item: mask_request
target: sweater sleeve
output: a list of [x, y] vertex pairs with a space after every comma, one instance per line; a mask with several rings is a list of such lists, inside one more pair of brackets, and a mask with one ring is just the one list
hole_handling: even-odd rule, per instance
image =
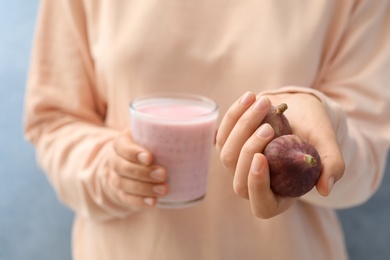
[[323, 197], [314, 189], [302, 197], [303, 201], [327, 207], [338, 208], [351, 207], [365, 202], [374, 194], [381, 182], [385, 169], [388, 151], [390, 144], [390, 36], [389, 32], [390, 24], [390, 1], [362, 1], [355, 7], [337, 47], [324, 55], [324, 63], [317, 84], [311, 88], [291, 86], [280, 89], [274, 92], [303, 92], [310, 93], [318, 97], [323, 103], [332, 122], [346, 165], [346, 170], [343, 177], [336, 183], [328, 197]]
[[113, 152], [113, 140], [119, 131], [106, 127], [104, 121], [106, 104], [99, 94], [94, 80], [93, 61], [89, 52], [82, 1], [61, 1], [43, 0], [41, 4], [37, 23], [35, 40], [33, 48], [25, 101], [25, 113], [24, 117], [25, 137], [36, 147], [37, 161], [47, 175], [61, 201], [81, 216], [100, 221], [126, 216], [135, 211], [115, 201], [114, 197], [107, 193], [108, 158]]

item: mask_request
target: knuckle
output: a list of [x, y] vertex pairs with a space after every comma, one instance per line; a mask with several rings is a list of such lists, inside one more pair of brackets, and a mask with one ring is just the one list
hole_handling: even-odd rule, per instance
[[132, 195], [126, 195], [125, 198], [125, 202], [130, 205], [139, 207], [145, 205], [142, 202], [142, 201], [141, 197], [136, 196]]
[[114, 165], [114, 171], [121, 176], [127, 177], [131, 177], [133, 179], [140, 180], [144, 180], [145, 178], [145, 174], [143, 170], [136, 167], [131, 163], [128, 163], [130, 162], [119, 159], [117, 159]]
[[[117, 177], [113, 177], [113, 179], [118, 180], [118, 184], [114, 186], [116, 186], [113, 190], [113, 194], [118, 201], [126, 205], [131, 206], [141, 207], [145, 206], [145, 202], [143, 197], [139, 195], [133, 194], [134, 189], [133, 191], [131, 188], [127, 187], [127, 189], [122, 189], [119, 187], [124, 186], [124, 183], [118, 175]], [[135, 187], [137, 186], [132, 186]]]
[[128, 170], [131, 174], [134, 179], [141, 180], [146, 180], [148, 179], [146, 175], [146, 172], [142, 169], [134, 168], [132, 169], [128, 169]]
[[119, 135], [115, 137], [113, 143], [113, 148], [116, 154], [120, 154], [121, 152], [122, 135]]
[[129, 188], [135, 193], [138, 194], [147, 194], [149, 189], [148, 188], [146, 184], [143, 184], [139, 182], [135, 181], [133, 182], [132, 182]]
[[128, 197], [126, 193], [120, 190], [116, 193], [118, 199], [122, 202], [127, 203], [128, 203]]
[[120, 158], [117, 158], [116, 161], [115, 166], [115, 170], [119, 175], [124, 176], [128, 176], [132, 171], [127, 162], [124, 160]]
[[122, 172], [122, 165], [121, 160], [117, 157], [119, 156], [115, 156], [112, 160], [113, 170], [119, 174]]
[[132, 180], [133, 181], [129, 181], [126, 185], [126, 191], [132, 194], [143, 195], [153, 195], [154, 193], [152, 190], [151, 184], [141, 182]]
[[242, 198], [248, 199], [249, 197], [248, 187], [245, 185], [243, 185], [239, 183], [234, 183], [233, 185], [233, 189], [236, 195]]
[[346, 167], [344, 159], [341, 159], [339, 163], [339, 170], [341, 174], [344, 174]]
[[119, 190], [124, 190], [124, 186], [122, 178], [120, 176], [116, 176], [116, 178], [115, 176], [112, 183], [113, 185], [113, 187]]
[[254, 124], [253, 122], [253, 118], [244, 115], [240, 118], [239, 123], [241, 127], [241, 128], [246, 129], [252, 129]]
[[108, 180], [109, 184], [112, 189], [118, 189], [120, 181], [120, 177], [114, 172], [111, 172], [108, 176]]
[[337, 180], [339, 180], [344, 174], [346, 166], [345, 167], [345, 162], [342, 158], [340, 161], [336, 163], [335, 167], [337, 175]]
[[247, 141], [244, 145], [241, 151], [242, 156], [249, 157], [253, 157], [254, 154], [262, 151], [260, 150], [259, 146], [256, 143], [251, 141]]
[[126, 204], [130, 206], [138, 207], [142, 207], [146, 205], [145, 204], [143, 201], [142, 197], [129, 194], [123, 193], [122, 201]]
[[128, 170], [128, 175], [131, 176], [132, 179], [136, 181], [153, 182], [159, 182], [151, 178], [150, 174], [149, 172], [151, 171], [145, 169], [139, 168], [133, 168]]
[[226, 167], [228, 169], [234, 169], [236, 165], [236, 160], [234, 155], [230, 152], [225, 151], [223, 150], [220, 155], [220, 159], [224, 167]]
[[237, 110], [233, 109], [230, 109], [226, 112], [225, 116], [226, 120], [230, 121], [234, 121], [233, 122], [238, 120], [240, 116], [240, 115]]
[[252, 212], [254, 215], [256, 217], [260, 219], [268, 219], [272, 218], [272, 214], [268, 213], [270, 212], [265, 212], [262, 210], [255, 208], [254, 209], [253, 207]]
[[121, 140], [117, 139], [120, 141], [114, 142], [114, 150], [116, 154], [116, 157], [120, 157], [127, 161], [134, 162], [136, 161], [136, 156], [137, 150], [130, 146], [125, 146], [123, 140]]
[[120, 191], [119, 193], [118, 191], [118, 196], [121, 201], [126, 204], [131, 205], [136, 205], [135, 201], [136, 202], [137, 201], [135, 197], [132, 195], [126, 193], [122, 191]]
[[224, 139], [219, 135], [217, 135], [216, 138], [216, 148], [219, 153], [221, 151], [225, 141], [226, 140], [222, 140]]
[[122, 189], [126, 191], [127, 192], [134, 194], [134, 193], [137, 194], [139, 189], [137, 183], [127, 179], [128, 180], [123, 181], [121, 184]]
[[341, 157], [331, 156], [327, 156], [326, 158], [325, 156], [321, 163], [324, 165], [326, 164], [328, 167], [327, 171], [326, 169], [327, 175], [332, 175], [335, 177], [335, 181], [337, 181], [343, 177], [346, 167], [344, 159]]

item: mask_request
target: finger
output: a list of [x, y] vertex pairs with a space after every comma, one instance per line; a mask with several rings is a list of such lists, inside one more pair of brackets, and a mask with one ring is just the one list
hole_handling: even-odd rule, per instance
[[326, 196], [330, 194], [334, 184], [343, 176], [345, 169], [345, 164], [341, 153], [337, 146], [331, 145], [333, 144], [328, 144], [328, 147], [322, 148], [321, 152], [318, 150], [321, 160], [322, 168], [320, 177], [316, 185], [317, 190], [321, 195]]
[[221, 122], [220, 126], [218, 129], [216, 139], [216, 149], [220, 152], [226, 141], [230, 133], [234, 126], [242, 115], [256, 100], [256, 96], [251, 92], [246, 92], [229, 108]]
[[246, 141], [255, 131], [258, 127], [261, 122], [266, 115], [271, 105], [269, 99], [265, 97], [261, 97], [248, 109], [247, 109], [234, 126], [229, 135], [221, 151], [220, 157], [225, 167], [229, 169], [235, 169], [240, 152], [242, 147]]
[[147, 166], [151, 164], [152, 162], [152, 155], [147, 150], [140, 146], [135, 143], [134, 142], [131, 138], [130, 132], [126, 131], [124, 132], [118, 136], [114, 142], [114, 149], [117, 154], [123, 158], [131, 162], [142, 164]]
[[267, 160], [263, 154], [258, 153], [254, 155], [250, 170], [250, 173], [248, 179], [249, 195], [251, 206], [252, 211], [255, 216], [259, 218], [266, 219], [273, 217], [283, 212], [293, 205], [297, 198], [282, 197], [274, 193], [273, 192], [270, 187], [270, 179], [269, 168]]
[[114, 179], [113, 185], [116, 189], [121, 190], [126, 193], [131, 195], [147, 197], [154, 196], [163, 196], [167, 195], [168, 191], [168, 185], [165, 183], [155, 184], [143, 182], [121, 177]]
[[133, 163], [128, 161], [120, 156], [116, 156], [113, 160], [115, 172], [121, 176], [135, 180], [146, 182], [154, 183], [163, 182], [167, 180], [167, 174], [163, 167], [155, 166], [146, 166]]
[[253, 160], [254, 154], [258, 153], [263, 151], [266, 146], [272, 139], [274, 135], [273, 128], [268, 124], [263, 124], [247, 141], [244, 145], [241, 150], [236, 169], [234, 177], [233, 184], [234, 190], [237, 195], [243, 198], [249, 198], [248, 189], [248, 175]]
[[321, 159], [322, 168], [320, 177], [316, 185], [317, 190], [320, 194], [327, 197], [330, 193], [334, 184], [343, 176], [345, 169], [345, 165], [344, 160], [342, 154], [338, 145], [337, 137], [332, 129], [330, 122], [324, 120], [319, 127], [315, 129], [316, 134], [310, 136], [310, 142], [317, 150]]
[[155, 197], [145, 197], [137, 196], [130, 194], [128, 194], [122, 191], [119, 191], [117, 195], [118, 199], [118, 200], [127, 205], [135, 206], [138, 207], [151, 206], [155, 206], [157, 202], [157, 198]]
[[127, 206], [134, 206], [138, 207], [149, 206], [155, 206], [157, 201], [157, 197], [155, 196], [140, 196], [125, 192], [125, 191], [119, 188], [120, 185], [119, 185], [121, 177], [114, 172], [110, 172], [108, 182], [108, 187], [110, 187], [110, 193], [113, 198], [119, 202]]

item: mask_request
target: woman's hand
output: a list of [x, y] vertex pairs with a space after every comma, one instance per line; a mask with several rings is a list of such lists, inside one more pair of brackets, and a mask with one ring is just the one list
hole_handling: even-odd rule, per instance
[[285, 114], [289, 121], [293, 132], [309, 142], [317, 149], [322, 161], [322, 172], [316, 187], [320, 194], [328, 196], [334, 183], [342, 177], [344, 170], [344, 162], [338, 146], [336, 137], [324, 106], [315, 96], [303, 93], [288, 93], [256, 97], [253, 93], [247, 92], [230, 107], [222, 121], [218, 131], [216, 144], [222, 162], [229, 172], [234, 175], [233, 188], [237, 195], [250, 200], [253, 213], [260, 218], [269, 218], [279, 214], [286, 210], [298, 199], [296, 198], [282, 197], [272, 192], [270, 188], [270, 180], [268, 163], [265, 157], [261, 154], [265, 147], [273, 138], [273, 129], [267, 124], [258, 127], [265, 116], [271, 104], [276, 105], [286, 103], [288, 108]]
[[143, 148], [137, 145], [131, 138], [130, 132], [127, 130], [120, 134], [114, 141], [114, 153], [109, 162], [110, 167], [109, 176], [109, 188], [111, 193], [119, 201], [130, 206], [155, 206], [158, 197], [165, 196], [168, 192], [168, 186], [166, 182], [167, 174], [163, 168], [152, 164], [152, 155]]

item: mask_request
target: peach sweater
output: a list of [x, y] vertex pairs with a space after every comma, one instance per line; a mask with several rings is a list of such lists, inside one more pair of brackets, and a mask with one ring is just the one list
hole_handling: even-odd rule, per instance
[[[390, 0], [349, 0], [283, 1], [261, 0], [240, 1], [226, 0], [164, 0], [119, 0], [42, 0], [40, 9], [26, 97], [25, 124], [26, 137], [36, 146], [38, 160], [62, 202], [76, 213], [73, 234], [73, 254], [75, 260], [144, 260], [148, 259], [169, 260], [220, 260], [255, 259], [276, 260], [293, 259], [338, 260], [347, 259], [343, 233], [334, 210], [361, 204], [371, 197], [381, 183], [390, 141]], [[203, 202], [191, 208], [175, 210], [153, 208], [141, 209], [124, 207], [107, 194], [107, 159], [113, 151], [112, 139], [129, 124], [128, 104], [131, 99], [142, 94], [158, 91], [177, 91], [194, 92], [215, 99], [219, 105], [222, 115], [233, 102], [248, 89], [258, 94], [265, 91], [282, 92], [310, 92], [321, 99], [328, 112], [338, 137], [347, 168], [344, 176], [335, 186], [330, 197], [321, 197], [314, 188], [285, 213], [268, 220], [257, 219], [252, 215], [248, 201], [237, 197], [232, 190], [232, 176], [225, 174], [215, 150], [212, 156], [207, 196]]]

